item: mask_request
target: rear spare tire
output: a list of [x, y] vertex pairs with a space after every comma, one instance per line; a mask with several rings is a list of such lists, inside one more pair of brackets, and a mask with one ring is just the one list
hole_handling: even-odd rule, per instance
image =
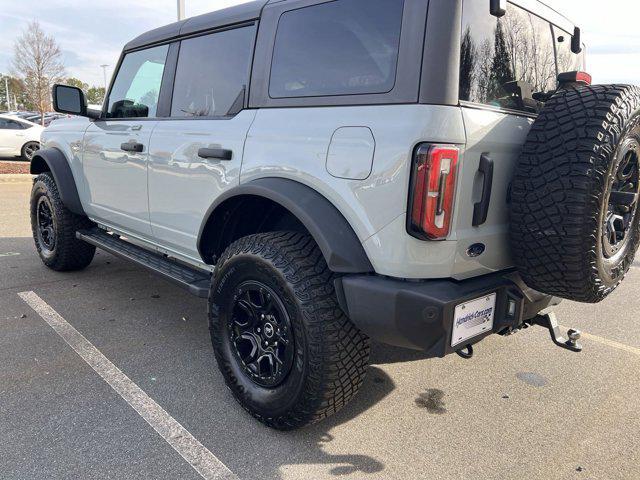
[[524, 280], [530, 287], [548, 294], [576, 301], [595, 303], [601, 301], [618, 286], [632, 263], [638, 246], [640, 214], [638, 210], [640, 187], [640, 87], [620, 85], [596, 85], [560, 90], [548, 101], [529, 133], [516, 169], [511, 191], [510, 224], [510, 238], [514, 261]]

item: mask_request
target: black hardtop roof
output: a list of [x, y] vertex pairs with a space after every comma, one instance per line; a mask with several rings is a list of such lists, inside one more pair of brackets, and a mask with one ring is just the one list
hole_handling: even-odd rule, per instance
[[183, 35], [188, 35], [197, 32], [258, 19], [264, 6], [268, 3], [268, 0], [256, 0], [250, 2], [190, 18], [157, 28], [144, 33], [127, 43], [124, 48], [125, 51], [134, 49], [153, 44], [170, 40]]
[[[178, 37], [225, 26], [259, 19], [265, 5], [269, 3], [279, 3], [287, 0], [256, 0], [246, 3], [200, 15], [154, 29], [140, 35], [126, 44], [124, 50], [126, 51], [157, 43], [169, 41]], [[509, 0], [513, 3], [534, 12], [571, 33], [574, 25], [566, 17], [547, 5], [544, 0]]]

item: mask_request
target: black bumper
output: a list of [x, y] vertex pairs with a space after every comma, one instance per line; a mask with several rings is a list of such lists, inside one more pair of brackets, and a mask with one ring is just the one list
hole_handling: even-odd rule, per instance
[[[516, 272], [507, 271], [461, 281], [449, 280], [408, 281], [373, 275], [360, 275], [346, 276], [339, 279], [336, 286], [341, 305], [352, 321], [371, 338], [379, 342], [396, 346], [425, 351], [434, 356], [443, 356], [477, 342], [491, 333], [499, 333], [521, 326], [523, 321], [535, 317], [541, 310], [558, 303], [559, 299], [541, 294], [526, 287]], [[493, 293], [497, 295], [493, 329], [470, 339], [462, 345], [451, 346], [454, 312], [456, 305]]]

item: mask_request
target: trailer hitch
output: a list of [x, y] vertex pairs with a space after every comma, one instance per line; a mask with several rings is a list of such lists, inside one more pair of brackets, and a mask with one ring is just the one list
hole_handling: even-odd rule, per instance
[[549, 330], [553, 342], [558, 346], [574, 352], [579, 352], [583, 349], [582, 345], [578, 342], [581, 336], [581, 332], [576, 329], [568, 329], [567, 334], [568, 340], [562, 334], [555, 313], [547, 313], [549, 314], [539, 315], [526, 322], [532, 325], [539, 325]]

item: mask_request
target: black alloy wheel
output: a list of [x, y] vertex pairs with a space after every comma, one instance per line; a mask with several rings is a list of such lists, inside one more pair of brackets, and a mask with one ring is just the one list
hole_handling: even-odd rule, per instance
[[620, 153], [621, 160], [613, 173], [611, 188], [607, 202], [607, 209], [602, 228], [602, 244], [604, 257], [608, 259], [614, 258], [618, 253], [624, 250], [632, 235], [631, 230], [638, 211], [638, 200], [640, 193], [640, 166], [639, 162], [640, 156], [640, 145], [633, 139], [629, 139], [622, 145]]
[[281, 430], [291, 430], [320, 420], [336, 412], [351, 400], [361, 385], [367, 368], [370, 348], [368, 338], [353, 325], [339, 305], [335, 289], [335, 274], [330, 271], [320, 250], [311, 236], [301, 232], [280, 231], [254, 234], [242, 238], [229, 245], [216, 264], [209, 299], [209, 314], [211, 338], [218, 365], [227, 385], [242, 407], [266, 425]]
[[43, 255], [48, 256], [52, 255], [56, 246], [56, 233], [54, 213], [50, 199], [46, 196], [40, 196], [37, 202], [36, 213], [37, 235], [42, 251]]
[[40, 174], [35, 178], [31, 193], [30, 206], [30, 212], [32, 232], [36, 249], [43, 263], [54, 271], [66, 271], [81, 270], [90, 264], [95, 254], [95, 247], [76, 238], [76, 231], [92, 228], [96, 226], [85, 216], [76, 214], [68, 210], [63, 203], [58, 188], [51, 172], [45, 172]]
[[229, 334], [235, 354], [245, 373], [253, 382], [262, 387], [273, 388], [282, 383], [290, 371], [293, 364], [295, 344], [291, 329], [291, 321], [282, 301], [274, 291], [266, 285], [258, 281], [248, 281], [240, 284], [234, 298], [232, 321], [228, 323]]

